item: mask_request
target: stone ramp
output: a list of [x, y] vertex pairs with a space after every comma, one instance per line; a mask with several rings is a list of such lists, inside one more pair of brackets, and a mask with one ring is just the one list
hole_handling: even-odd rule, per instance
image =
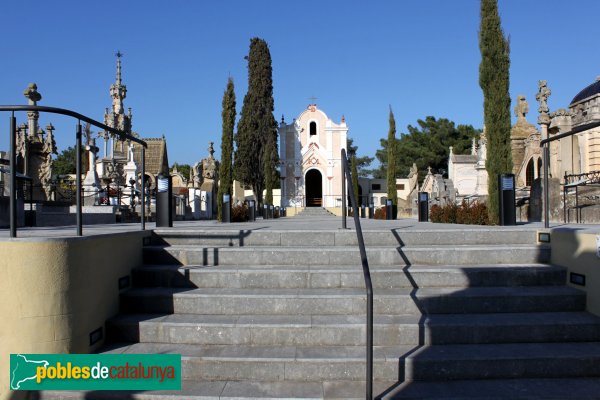
[[[107, 323], [107, 335], [120, 344], [110, 351], [138, 353], [178, 353], [183, 355], [184, 391], [173, 393], [114, 394], [115, 398], [216, 398], [221, 399], [280, 398], [299, 399], [320, 398], [341, 399], [364, 398], [366, 297], [355, 232], [340, 230], [295, 231], [275, 230], [172, 230], [156, 231], [151, 244], [144, 249], [146, 265], [133, 271], [133, 288], [121, 296], [122, 313]], [[565, 286], [565, 269], [549, 265], [549, 247], [536, 242], [535, 229], [464, 229], [455, 230], [380, 230], [364, 232], [374, 285], [374, 358], [375, 392], [385, 398], [490, 398], [486, 391], [503, 386], [499, 398], [565, 393], [542, 384], [552, 378], [579, 385], [576, 392], [584, 397], [600, 386], [600, 319], [586, 312], [583, 292]], [[72, 398], [97, 398], [95, 393], [72, 392]], [[43, 398], [61, 398], [59, 393], [43, 392]]]

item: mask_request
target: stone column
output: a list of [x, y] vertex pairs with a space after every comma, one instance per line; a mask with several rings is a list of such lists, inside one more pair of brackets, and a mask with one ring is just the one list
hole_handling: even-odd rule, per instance
[[[538, 83], [538, 92], [536, 95], [536, 99], [539, 104], [538, 113], [539, 111], [538, 122], [541, 128], [542, 141], [543, 140], [548, 138], [548, 127], [550, 123], [549, 110], [547, 103], [547, 100], [551, 93], [550, 89], [547, 86], [547, 82], [541, 79]], [[549, 228], [549, 218], [550, 220], [549, 209], [549, 144], [544, 144], [542, 153], [543, 157], [543, 195], [544, 227]]]

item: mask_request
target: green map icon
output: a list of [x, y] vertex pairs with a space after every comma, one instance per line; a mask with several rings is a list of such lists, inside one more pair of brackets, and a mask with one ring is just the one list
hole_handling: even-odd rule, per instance
[[30, 358], [28, 359], [25, 355], [19, 354], [11, 354], [10, 357], [11, 358], [10, 363], [11, 367], [10, 376], [10, 386], [12, 390], [20, 390], [21, 384], [27, 381], [36, 379], [37, 367], [47, 367], [50, 363], [45, 360], [34, 360]]

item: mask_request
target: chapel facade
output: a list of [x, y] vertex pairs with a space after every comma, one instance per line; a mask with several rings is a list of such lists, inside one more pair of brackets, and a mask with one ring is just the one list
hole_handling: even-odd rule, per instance
[[336, 123], [314, 104], [309, 104], [305, 110], [295, 119], [288, 124], [282, 119], [278, 132], [280, 140], [280, 155], [281, 205], [285, 207], [325, 207], [332, 208], [341, 206], [342, 192], [341, 149], [347, 150], [347, 135], [349, 129], [343, 116], [340, 123]]

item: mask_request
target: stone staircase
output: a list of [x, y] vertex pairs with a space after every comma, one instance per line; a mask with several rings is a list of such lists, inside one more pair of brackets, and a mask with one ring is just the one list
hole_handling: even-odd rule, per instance
[[[112, 351], [135, 353], [182, 353], [183, 392], [123, 394], [124, 398], [232, 398], [345, 399], [364, 398], [365, 376], [365, 291], [355, 231], [221, 231], [156, 230], [152, 245], [144, 248], [145, 265], [133, 272], [134, 287], [122, 296], [122, 313], [106, 324], [110, 338], [117, 343]], [[491, 229], [366, 231], [365, 238], [374, 287], [374, 358], [375, 394], [385, 399], [426, 398], [597, 398], [600, 386], [600, 319], [585, 312], [585, 298], [582, 292], [565, 286], [565, 270], [547, 264], [550, 249], [535, 242], [536, 232], [530, 229]], [[42, 398], [105, 398], [108, 393], [44, 392]]]
[[323, 207], [305, 207], [305, 208], [301, 210], [297, 215], [296, 213], [296, 217], [311, 218], [317, 218], [334, 216], [334, 214], [333, 214]]

